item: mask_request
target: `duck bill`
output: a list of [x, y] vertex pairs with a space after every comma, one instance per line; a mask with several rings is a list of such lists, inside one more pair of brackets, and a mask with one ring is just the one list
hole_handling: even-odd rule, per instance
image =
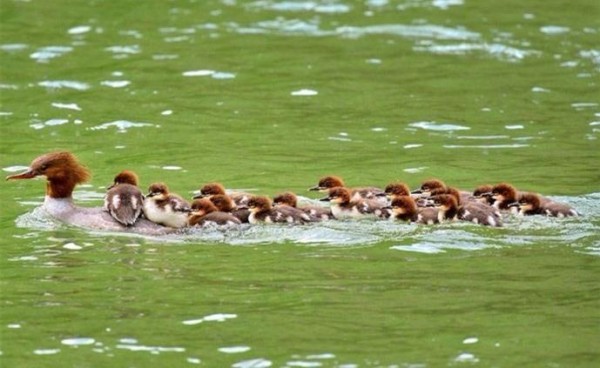
[[207, 196], [202, 193], [197, 193], [199, 194], [195, 194], [192, 198], [193, 199], [198, 199], [206, 197]]
[[322, 187], [318, 186], [314, 186], [309, 188], [308, 187], [308, 191], [322, 191], [323, 189]]
[[18, 174], [10, 175], [6, 177], [6, 180], [16, 180], [27, 179], [31, 179], [37, 176], [37, 175], [34, 170], [29, 169], [28, 170], [22, 173]]
[[416, 190], [411, 191], [411, 194], [421, 194], [424, 192], [420, 189], [416, 189]]
[[509, 208], [515, 207], [518, 208], [520, 208], [520, 206], [519, 202], [513, 202], [509, 204], [506, 206]]
[[319, 201], [328, 202], [332, 201], [331, 200], [329, 197], [325, 197], [320, 199], [319, 200]]

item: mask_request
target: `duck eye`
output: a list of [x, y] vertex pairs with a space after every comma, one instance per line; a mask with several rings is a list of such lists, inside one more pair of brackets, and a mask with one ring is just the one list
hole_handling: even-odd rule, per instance
[[42, 171], [44, 171], [48, 168], [48, 164], [43, 164], [40, 166], [40, 170]]

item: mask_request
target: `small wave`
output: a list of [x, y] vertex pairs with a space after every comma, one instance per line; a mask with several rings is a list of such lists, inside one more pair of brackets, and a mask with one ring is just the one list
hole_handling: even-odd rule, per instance
[[103, 130], [108, 129], [113, 127], [117, 128], [121, 132], [126, 132], [128, 129], [133, 128], [152, 127], [156, 127], [156, 125], [148, 123], [138, 122], [133, 122], [125, 120], [119, 120], [117, 121], [110, 122], [87, 128], [90, 130]]
[[68, 88], [77, 90], [82, 91], [87, 90], [90, 88], [89, 84], [77, 81], [59, 80], [53, 81], [42, 81], [37, 84], [43, 87], [56, 89], [63, 88]]
[[47, 62], [52, 59], [59, 57], [73, 50], [73, 47], [67, 46], [47, 46], [39, 49], [30, 55], [30, 59], [31, 58], [39, 62]]
[[467, 130], [471, 129], [468, 127], [455, 124], [445, 123], [439, 124], [441, 123], [424, 121], [422, 122], [416, 122], [409, 124], [410, 127], [424, 129], [424, 130], [441, 131]]

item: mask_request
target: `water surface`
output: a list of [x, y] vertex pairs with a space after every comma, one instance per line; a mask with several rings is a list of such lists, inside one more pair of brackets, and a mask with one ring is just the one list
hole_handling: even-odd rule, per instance
[[289, 189], [313, 201], [321, 195], [305, 191], [323, 175], [338, 174], [351, 186], [378, 185], [400, 180], [413, 187], [434, 176], [466, 190], [480, 184], [507, 181], [524, 190], [537, 191], [576, 207], [581, 218], [508, 217], [503, 228], [492, 229], [464, 223], [430, 227], [368, 220], [333, 222], [297, 227], [284, 226], [195, 231], [161, 239], [101, 233], [66, 227], [40, 215], [44, 184], [40, 181], [6, 182], [2, 186], [0, 356], [1, 366], [131, 366], [282, 367], [597, 366], [599, 332], [600, 176], [599, 131], [600, 5], [588, 0], [566, 5], [539, 1], [490, 3], [458, 0], [272, 1], [175, 1], [141, 4], [136, 1], [5, 1], [0, 5], [0, 166], [6, 175], [18, 171], [43, 152], [58, 149], [72, 150], [95, 174], [89, 184], [79, 187], [74, 196], [81, 205], [100, 206], [106, 186], [120, 169], [135, 169], [145, 187], [155, 181], [166, 181], [174, 191], [188, 198], [202, 184], [218, 180], [228, 187], [272, 195]]

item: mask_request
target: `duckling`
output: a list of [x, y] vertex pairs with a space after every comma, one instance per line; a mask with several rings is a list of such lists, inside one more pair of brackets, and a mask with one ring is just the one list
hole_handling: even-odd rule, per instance
[[419, 195], [422, 197], [428, 197], [431, 195], [431, 191], [438, 189], [440, 190], [444, 190], [446, 189], [446, 185], [443, 181], [433, 178], [435, 179], [430, 179], [423, 182], [419, 188], [419, 189], [414, 190], [410, 193]]
[[342, 187], [335, 187], [330, 189], [327, 197], [321, 199], [321, 201], [329, 201], [331, 204], [331, 210], [333, 215], [336, 219], [361, 217], [369, 215], [384, 218], [388, 218], [390, 215], [389, 211], [379, 201], [364, 199], [354, 199], [354, 198], [350, 189]]
[[221, 225], [236, 225], [241, 224], [241, 221], [230, 213], [218, 211], [217, 207], [213, 203], [210, 199], [206, 198], [197, 199], [192, 202], [191, 209], [188, 219], [188, 224], [191, 226], [197, 225], [198, 226], [205, 226], [210, 224]]
[[431, 197], [433, 204], [438, 210], [438, 220], [441, 224], [441, 222], [449, 221], [453, 221], [457, 220], [458, 216], [458, 206], [456, 198], [450, 194], [439, 194]]
[[386, 186], [384, 190], [384, 192], [387, 196], [389, 199], [393, 201], [396, 197], [405, 196], [410, 196], [411, 192], [409, 188], [405, 183], [399, 182], [394, 182], [396, 183], [391, 183]]
[[267, 223], [290, 223], [303, 224], [311, 221], [310, 217], [305, 213], [299, 210], [290, 207], [284, 208], [273, 208], [270, 199], [265, 196], [254, 196], [248, 202], [248, 207], [250, 211], [249, 220], [250, 224]]
[[208, 197], [215, 195], [229, 195], [234, 201], [237, 206], [246, 206], [248, 201], [253, 195], [248, 193], [242, 192], [235, 192], [227, 193], [224, 187], [221, 183], [214, 182], [212, 183], [208, 183], [201, 187], [200, 193], [194, 196], [193, 199]]
[[133, 171], [124, 170], [114, 177], [113, 184], [108, 187], [104, 202], [104, 209], [118, 222], [126, 226], [133, 226], [143, 212], [143, 206], [144, 198], [141, 190], [137, 187], [138, 181], [137, 175]]
[[175, 194], [170, 193], [166, 184], [162, 183], [154, 183], [149, 186], [149, 191], [144, 202], [144, 213], [146, 218], [156, 223], [175, 228], [179, 228], [187, 226], [188, 222], [188, 215], [191, 209], [187, 201]]
[[243, 223], [247, 223], [250, 221], [248, 219], [251, 212], [247, 209], [247, 205], [237, 206], [232, 198], [227, 195], [221, 194], [216, 195], [210, 195], [210, 201], [216, 206], [219, 211], [230, 213], [237, 218]]
[[480, 185], [473, 190], [472, 196], [478, 201], [482, 203], [490, 205], [490, 206], [493, 205], [494, 201], [491, 194], [493, 189], [493, 186], [489, 184], [482, 184], [484, 185]]
[[289, 192], [285, 192], [275, 196], [273, 199], [273, 203], [278, 209], [280, 205], [286, 205], [293, 208], [297, 208], [307, 214], [316, 221], [321, 220], [328, 220], [334, 218], [330, 208], [319, 206], [307, 206], [297, 207], [297, 197], [295, 193]]
[[462, 196], [460, 192], [455, 188], [451, 187], [446, 187], [445, 191], [440, 188], [431, 191], [432, 196], [440, 194], [448, 194], [453, 196], [456, 200], [458, 207], [457, 219], [463, 221], [473, 222], [473, 223], [490, 226], [502, 226], [502, 219], [498, 210], [491, 206], [480, 202], [472, 196]]
[[[359, 188], [350, 188], [352, 197], [353, 200], [364, 199], [372, 199], [377, 200], [385, 205], [387, 203], [386, 194], [382, 189], [374, 187], [363, 187]], [[344, 181], [340, 177], [336, 176], [327, 176], [321, 178], [316, 186], [309, 188], [310, 191], [328, 192], [330, 189], [338, 187], [345, 187]]]
[[505, 183], [501, 183], [494, 186], [491, 192], [491, 197], [493, 200], [492, 206], [497, 209], [510, 212], [510, 213], [514, 214], [518, 213], [518, 209], [515, 207], [510, 207], [510, 205], [518, 200], [518, 193], [516, 189], [511, 184]]
[[412, 196], [396, 196], [392, 201], [390, 206], [391, 212], [390, 220], [395, 221], [405, 221], [423, 224], [438, 224], [440, 221], [438, 216], [439, 210], [433, 207], [418, 207], [417, 204]]
[[537, 193], [524, 193], [520, 195], [519, 201], [511, 204], [509, 206], [519, 208], [519, 215], [533, 215], [538, 214], [555, 217], [560, 217], [577, 216], [580, 214], [574, 209], [567, 204], [551, 201], [543, 201]]

